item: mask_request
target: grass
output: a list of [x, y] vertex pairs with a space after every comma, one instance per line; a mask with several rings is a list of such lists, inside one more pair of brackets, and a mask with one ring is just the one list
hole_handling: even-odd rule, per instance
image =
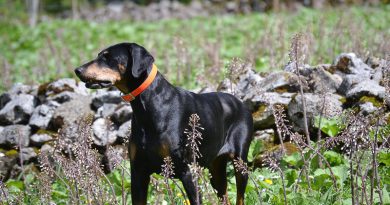
[[[295, 62], [312, 64], [329, 63], [341, 52], [355, 52], [362, 56], [385, 57], [390, 51], [390, 6], [378, 8], [342, 8], [320, 11], [303, 9], [295, 13], [254, 14], [246, 16], [229, 16], [153, 22], [117, 22], [95, 23], [78, 20], [50, 20], [41, 23], [35, 28], [29, 28], [19, 21], [0, 20], [0, 56], [2, 63], [0, 91], [4, 91], [14, 82], [37, 83], [56, 78], [73, 76], [73, 68], [94, 57], [100, 49], [117, 42], [132, 41], [143, 45], [155, 55], [159, 67], [175, 84], [190, 88], [215, 83], [227, 73], [225, 68], [234, 56], [253, 63], [257, 71], [267, 71], [278, 70], [288, 63], [291, 39], [297, 33], [304, 33], [306, 50], [301, 55], [295, 54]], [[316, 124], [325, 136], [314, 142], [302, 135], [293, 132], [280, 107], [274, 111], [279, 138], [288, 137], [291, 141], [284, 139], [287, 152], [282, 149], [270, 152], [261, 140], [254, 141], [250, 146], [249, 161], [260, 159], [266, 166], [255, 170], [244, 163], [235, 160], [250, 178], [246, 192], [246, 204], [390, 204], [390, 165], [389, 139], [390, 127], [384, 118], [385, 106], [369, 116], [348, 112], [336, 119], [320, 119]], [[117, 156], [116, 169], [108, 175], [102, 174], [98, 152], [89, 145], [91, 121], [86, 121], [79, 126], [78, 141], [69, 148], [66, 142], [56, 141], [56, 151], [51, 155], [40, 155], [41, 173], [27, 165], [19, 177], [5, 182], [0, 181], [0, 204], [36, 204], [53, 202], [57, 204], [131, 204], [129, 188], [131, 184], [128, 159]], [[165, 175], [152, 175], [148, 204], [189, 204], [180, 182], [169, 177], [169, 168]], [[215, 204], [216, 198], [210, 187], [207, 169], [197, 167], [198, 188], [206, 204]], [[228, 195], [231, 202], [235, 201], [236, 195], [233, 164], [229, 164], [228, 173]], [[287, 147], [294, 147], [294, 154], [288, 151]], [[69, 158], [69, 150], [76, 155]], [[293, 43], [291, 47], [299, 45]]]
[[[80, 20], [67, 20], [49, 19], [40, 23], [36, 28], [30, 28], [20, 21], [3, 18], [0, 22], [0, 43], [4, 46], [0, 47], [1, 74], [2, 82], [0, 86], [0, 91], [4, 91], [16, 82], [35, 84], [63, 77], [74, 77], [73, 72], [74, 68], [91, 59], [102, 49], [112, 44], [125, 41], [136, 42], [146, 47], [156, 58], [158, 67], [175, 84], [190, 88], [213, 84], [224, 76], [226, 66], [235, 56], [253, 63], [257, 71], [267, 71], [278, 70], [288, 63], [288, 52], [292, 36], [297, 33], [306, 33], [309, 38], [309, 51], [306, 59], [308, 64], [330, 63], [340, 52], [355, 52], [362, 56], [372, 55], [379, 57], [385, 57], [386, 53], [390, 53], [390, 44], [388, 40], [390, 36], [390, 6], [383, 6], [374, 8], [358, 7], [321, 10], [302, 9], [294, 13], [288, 12], [261, 14], [254, 14], [242, 16], [224, 16], [186, 20], [167, 20], [155, 22], [142, 22], [120, 21], [99, 23]], [[210, 73], [205, 77], [204, 73]]]

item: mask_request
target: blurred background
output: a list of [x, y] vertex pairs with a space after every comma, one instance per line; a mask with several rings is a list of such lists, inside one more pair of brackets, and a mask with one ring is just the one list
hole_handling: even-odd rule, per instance
[[225, 76], [228, 65], [235, 57], [252, 64], [257, 71], [281, 70], [289, 61], [289, 52], [292, 37], [298, 33], [304, 34], [305, 55], [305, 63], [312, 65], [329, 64], [341, 52], [354, 52], [364, 59], [372, 56], [386, 58], [390, 52], [390, 0], [235, 0], [231, 1], [219, 0], [200, 1], [196, 0], [181, 0], [177, 1], [155, 0], [0, 0], [0, 91], [3, 92], [15, 83], [37, 84], [64, 77], [74, 77], [73, 69], [96, 56], [101, 49], [113, 44], [126, 41], [141, 44], [153, 54], [160, 70], [174, 84], [190, 89], [197, 87], [213, 85]]

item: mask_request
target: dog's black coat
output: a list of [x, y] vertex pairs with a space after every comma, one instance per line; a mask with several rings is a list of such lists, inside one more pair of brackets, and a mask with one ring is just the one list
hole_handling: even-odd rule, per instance
[[[190, 148], [186, 146], [187, 137], [184, 131], [189, 128], [188, 122], [191, 115], [196, 113], [200, 118], [200, 124], [204, 129], [200, 130], [203, 138], [199, 147], [201, 156], [198, 160], [200, 165], [209, 168], [212, 175], [211, 184], [217, 191], [220, 198], [226, 194], [226, 164], [228, 160], [240, 158], [246, 162], [249, 146], [252, 139], [253, 124], [251, 114], [242, 102], [230, 94], [216, 92], [203, 94], [196, 94], [171, 85], [159, 72], [152, 84], [131, 103], [133, 110], [133, 116], [129, 149], [131, 164], [131, 192], [133, 204], [146, 204], [148, 186], [150, 174], [160, 172], [164, 157], [171, 156], [175, 169], [175, 174], [183, 183], [191, 204], [199, 204], [196, 198], [196, 191], [188, 165], [193, 159], [188, 155]], [[90, 64], [94, 62], [119, 72], [118, 65], [123, 65], [127, 70], [121, 74], [128, 85], [124, 88], [116, 86], [124, 92], [129, 92], [138, 87], [146, 78], [151, 70], [154, 59], [143, 47], [133, 43], [122, 43], [110, 47], [102, 51], [96, 59], [76, 69], [76, 73], [82, 81], [91, 82], [83, 74]], [[247, 176], [236, 171], [237, 189], [237, 204], [242, 204], [247, 180]]]

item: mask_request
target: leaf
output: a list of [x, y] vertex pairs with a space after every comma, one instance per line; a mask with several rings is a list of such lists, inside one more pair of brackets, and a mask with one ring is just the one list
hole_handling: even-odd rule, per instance
[[336, 117], [328, 119], [323, 117], [317, 116], [316, 115], [314, 125], [315, 127], [320, 129], [329, 136], [332, 137], [333, 137], [339, 134], [344, 128], [340, 126], [341, 122], [341, 118], [340, 117]]
[[378, 162], [381, 163], [385, 164], [386, 166], [390, 166], [390, 152], [386, 152], [382, 150], [382, 152], [381, 150], [378, 154]]
[[301, 157], [299, 153], [296, 152], [283, 158], [284, 161], [290, 165], [295, 167], [295, 165], [296, 167], [301, 159]]
[[24, 189], [24, 185], [23, 181], [18, 181], [11, 179], [12, 180], [8, 180], [5, 184], [8, 189], [12, 192], [16, 192], [23, 191]]
[[287, 187], [291, 186], [298, 178], [298, 175], [297, 170], [293, 169], [287, 169], [289, 170], [285, 171], [285, 175], [288, 182], [287, 183]]
[[253, 161], [256, 157], [258, 155], [263, 151], [263, 144], [261, 140], [257, 140], [253, 142], [252, 142], [250, 146], [249, 151], [248, 159], [249, 161]]
[[337, 166], [343, 164], [344, 160], [343, 162], [343, 156], [340, 154], [336, 152], [332, 151], [325, 151], [324, 154], [323, 154], [326, 159], [330, 164], [332, 166]]

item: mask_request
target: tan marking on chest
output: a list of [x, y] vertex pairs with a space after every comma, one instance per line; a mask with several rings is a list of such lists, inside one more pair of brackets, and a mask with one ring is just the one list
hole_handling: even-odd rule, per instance
[[158, 152], [161, 157], [164, 158], [170, 155], [170, 150], [168, 145], [166, 144], [162, 144], [159, 148]]

